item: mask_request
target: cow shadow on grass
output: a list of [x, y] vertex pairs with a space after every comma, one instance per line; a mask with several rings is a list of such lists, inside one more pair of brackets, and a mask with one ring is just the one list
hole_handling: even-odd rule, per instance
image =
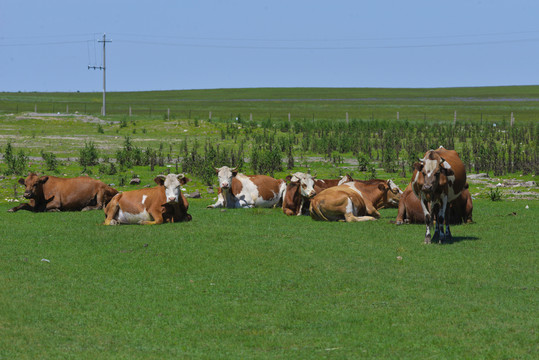
[[449, 240], [444, 240], [442, 243], [442, 245], [452, 245], [450, 244], [458, 243], [464, 241], [473, 241], [480, 240], [480, 238], [476, 236], [451, 236], [453, 237]]

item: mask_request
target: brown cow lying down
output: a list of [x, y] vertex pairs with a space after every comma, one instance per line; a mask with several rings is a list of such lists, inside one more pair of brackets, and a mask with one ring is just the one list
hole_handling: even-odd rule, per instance
[[353, 180], [350, 175], [346, 175], [340, 179], [333, 179], [329, 180], [315, 179], [309, 174], [297, 172], [292, 175], [288, 175], [286, 179], [288, 183], [283, 198], [282, 208], [284, 213], [290, 216], [294, 215], [298, 216], [303, 214], [307, 214], [310, 204], [310, 199], [315, 195], [325, 189], [345, 183]]
[[224, 166], [220, 168], [215, 168], [219, 181], [218, 197], [216, 203], [206, 207], [211, 208], [248, 208], [257, 207], [270, 208], [279, 204], [286, 187], [285, 181], [264, 175], [246, 175], [239, 173], [237, 168], [231, 168]]
[[[412, 186], [410, 183], [402, 195], [400, 200], [398, 214], [396, 220], [397, 225], [412, 223], [415, 224], [425, 224], [425, 216], [419, 199], [413, 192]], [[449, 204], [450, 218], [450, 225], [456, 225], [464, 223], [469, 223], [473, 222], [472, 216], [473, 206], [472, 198], [468, 188], [468, 183], [466, 183], [464, 188], [459, 197], [454, 200]]]
[[144, 224], [148, 225], [161, 224], [165, 222], [174, 222], [189, 221], [193, 218], [187, 212], [189, 204], [181, 191], [181, 186], [191, 180], [182, 175], [168, 174], [167, 176], [161, 175], [157, 176], [154, 180], [158, 185], [157, 187], [134, 190], [117, 194], [111, 201], [104, 210], [106, 217], [104, 225], [133, 224]]
[[343, 221], [350, 222], [376, 220], [380, 215], [377, 209], [385, 207], [394, 207], [398, 206], [398, 202], [402, 191], [396, 186], [392, 180], [385, 181], [378, 179], [367, 181], [355, 181], [351, 182], [324, 190], [311, 200], [310, 213], [311, 217], [316, 220], [333, 221]]
[[82, 211], [105, 208], [106, 204], [119, 192], [101, 181], [93, 179], [89, 177], [63, 178], [51, 176], [39, 176], [32, 173], [25, 179], [21, 178], [18, 182], [25, 187], [24, 198], [30, 199], [29, 203], [24, 203], [12, 208], [7, 211], [11, 212], [15, 212], [19, 210], [26, 210], [35, 212], [56, 211]]

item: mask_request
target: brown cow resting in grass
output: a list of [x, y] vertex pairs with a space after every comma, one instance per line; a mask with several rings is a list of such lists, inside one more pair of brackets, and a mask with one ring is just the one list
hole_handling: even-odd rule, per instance
[[[414, 165], [414, 170], [411, 181], [414, 194], [419, 198], [425, 218], [426, 227], [425, 240], [427, 244], [431, 242], [431, 235], [430, 228], [436, 216], [436, 223], [434, 239], [439, 238], [439, 243], [452, 238], [450, 230], [451, 216], [449, 209], [449, 204], [460, 196], [465, 187], [466, 181], [466, 173], [465, 168], [456, 151], [452, 150], [447, 150], [441, 146], [436, 150], [430, 150], [426, 152], [424, 158]], [[445, 234], [443, 230], [444, 223], [446, 227]]]
[[[413, 192], [411, 182], [405, 190], [401, 197], [398, 213], [396, 220], [396, 225], [407, 224], [421, 224], [425, 223], [425, 216], [423, 212], [420, 200]], [[472, 197], [468, 188], [468, 183], [466, 183], [464, 189], [458, 198], [457, 198], [449, 204], [450, 217], [451, 225], [458, 225], [464, 223], [472, 223], [473, 221], [472, 217], [473, 207]]]
[[182, 175], [168, 174], [167, 176], [161, 175], [157, 176], [154, 180], [158, 185], [157, 187], [134, 190], [117, 194], [110, 202], [105, 209], [105, 225], [132, 224], [139, 224], [150, 225], [161, 224], [165, 222], [174, 222], [189, 221], [193, 218], [187, 212], [189, 204], [181, 191], [181, 186], [191, 180]]
[[285, 214], [290, 216], [294, 215], [298, 216], [304, 214], [308, 214], [308, 210], [310, 205], [310, 199], [318, 193], [325, 189], [345, 183], [353, 180], [350, 175], [346, 175], [340, 179], [333, 179], [329, 180], [325, 179], [315, 179], [309, 174], [298, 172], [294, 174], [286, 177], [288, 183], [284, 194], [282, 207]]
[[340, 221], [353, 222], [375, 220], [381, 216], [377, 210], [384, 207], [397, 207], [401, 192], [391, 179], [387, 181], [377, 179], [368, 181], [354, 181], [338, 186], [329, 188], [314, 197], [311, 201], [310, 209], [311, 217], [316, 220], [331, 221]]
[[211, 208], [250, 208], [254, 207], [271, 208], [279, 204], [286, 187], [286, 182], [280, 179], [275, 179], [269, 176], [263, 175], [246, 175], [239, 173], [237, 168], [229, 168], [227, 165], [220, 168], [215, 168], [219, 181], [218, 197], [216, 203], [206, 207]]
[[26, 210], [35, 212], [56, 211], [82, 211], [105, 208], [106, 204], [119, 192], [101, 181], [93, 179], [89, 177], [63, 178], [51, 176], [39, 176], [31, 172], [26, 179], [21, 178], [18, 182], [25, 187], [24, 197], [30, 200], [29, 203], [24, 203], [12, 208], [7, 211], [11, 212], [15, 212], [19, 210]]

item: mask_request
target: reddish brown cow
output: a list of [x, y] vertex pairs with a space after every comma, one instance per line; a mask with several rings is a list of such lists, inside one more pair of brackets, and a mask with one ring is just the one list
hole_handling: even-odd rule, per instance
[[315, 179], [314, 182], [314, 190], [318, 193], [325, 189], [336, 186], [341, 185], [348, 182], [353, 181], [353, 178], [348, 174], [347, 174], [339, 179]]
[[279, 204], [286, 187], [286, 182], [282, 180], [273, 178], [265, 175], [251, 175], [247, 176], [238, 172], [238, 168], [231, 168], [224, 166], [215, 169], [218, 176], [219, 182], [218, 198], [216, 203], [206, 207], [211, 208], [242, 208], [263, 207], [270, 208]]
[[316, 220], [335, 221], [345, 221], [350, 222], [374, 220], [380, 216], [378, 209], [385, 207], [396, 207], [402, 192], [391, 180], [386, 181], [378, 179], [367, 181], [355, 181], [351, 182], [324, 190], [319, 194], [314, 197], [311, 201], [310, 209], [311, 217]]
[[[396, 220], [397, 225], [412, 223], [420, 224], [425, 223], [425, 218], [419, 198], [413, 193], [411, 182], [405, 190], [400, 199], [398, 214]], [[465, 189], [461, 192], [460, 196], [449, 204], [450, 217], [451, 225], [456, 225], [464, 223], [469, 223], [473, 222], [472, 218], [473, 204], [471, 195], [468, 188], [468, 183], [465, 183]]]
[[166, 176], [160, 175], [153, 180], [159, 185], [153, 188], [148, 188], [129, 191], [117, 194], [110, 202], [105, 209], [105, 225], [132, 224], [141, 224], [150, 225], [161, 224], [165, 222], [174, 222], [189, 221], [193, 218], [187, 212], [189, 204], [181, 191], [181, 186], [191, 180], [181, 175], [169, 174]]
[[[466, 179], [466, 175], [465, 168], [456, 151], [452, 150], [447, 150], [441, 146], [436, 150], [431, 150], [427, 151], [423, 159], [419, 162], [414, 164], [414, 172], [412, 176], [412, 188], [414, 193], [420, 200], [426, 223], [425, 243], [431, 243], [431, 237], [430, 228], [436, 215], [436, 224], [434, 238], [439, 237], [439, 244], [446, 240], [451, 240], [449, 204], [460, 196], [465, 187]], [[444, 223], [446, 227], [445, 234], [443, 231]]]
[[63, 178], [51, 176], [39, 176], [32, 173], [25, 179], [21, 178], [18, 182], [25, 187], [24, 197], [30, 200], [29, 203], [24, 203], [12, 208], [7, 211], [11, 212], [15, 212], [19, 210], [26, 210], [35, 212], [56, 211], [83, 211], [104, 208], [109, 201], [118, 193], [115, 189], [98, 180], [93, 179], [89, 177]]

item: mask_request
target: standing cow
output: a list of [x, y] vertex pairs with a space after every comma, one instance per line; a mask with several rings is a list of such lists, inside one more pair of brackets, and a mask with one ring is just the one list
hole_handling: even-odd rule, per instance
[[10, 212], [15, 212], [19, 210], [26, 210], [34, 212], [67, 211], [84, 211], [104, 208], [109, 201], [119, 192], [102, 182], [85, 176], [73, 178], [62, 178], [51, 176], [39, 176], [34, 173], [30, 173], [26, 179], [21, 178], [18, 182], [25, 187], [24, 197], [31, 201], [19, 205], [8, 210]]
[[166, 222], [174, 222], [189, 221], [193, 218], [187, 212], [189, 204], [181, 191], [181, 186], [191, 180], [183, 175], [168, 174], [167, 176], [160, 175], [153, 180], [159, 185], [153, 188], [147, 188], [129, 191], [117, 194], [106, 207], [104, 211], [106, 217], [104, 225], [133, 224], [154, 225]]
[[219, 180], [218, 198], [216, 203], [208, 206], [208, 208], [246, 208], [257, 207], [270, 208], [278, 204], [281, 200], [286, 187], [285, 181], [268, 176], [262, 175], [253, 175], [247, 176], [238, 172], [238, 168], [231, 168], [225, 166], [215, 169]]
[[[446, 240], [451, 240], [450, 225], [451, 221], [448, 206], [451, 202], [458, 198], [465, 187], [466, 181], [466, 175], [465, 168], [456, 151], [452, 150], [447, 150], [441, 146], [436, 150], [430, 150], [426, 152], [424, 158], [414, 164], [414, 170], [411, 183], [414, 194], [420, 199], [426, 225], [425, 243], [431, 243], [431, 234], [430, 230], [434, 216], [436, 216], [436, 223], [434, 239], [439, 238], [439, 244]], [[442, 232], [445, 220], [446, 232]]]

